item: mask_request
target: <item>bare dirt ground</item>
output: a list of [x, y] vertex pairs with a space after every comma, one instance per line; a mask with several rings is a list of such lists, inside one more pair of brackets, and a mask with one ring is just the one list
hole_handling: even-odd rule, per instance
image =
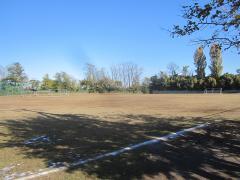
[[[184, 128], [191, 127], [200, 122], [213, 122], [207, 129], [195, 132], [168, 143], [161, 143], [143, 148], [112, 158], [90, 163], [81, 167], [43, 177], [38, 179], [157, 179], [213, 179], [240, 178], [240, 94], [214, 94], [168, 95], [96, 94], [72, 94], [68, 96], [24, 96], [0, 97], [0, 178], [20, 177], [28, 172], [36, 172], [57, 162], [69, 164], [79, 159], [84, 159], [115, 150], [133, 144], [174, 132]], [[51, 141], [28, 145], [23, 143], [28, 140], [45, 134]]]

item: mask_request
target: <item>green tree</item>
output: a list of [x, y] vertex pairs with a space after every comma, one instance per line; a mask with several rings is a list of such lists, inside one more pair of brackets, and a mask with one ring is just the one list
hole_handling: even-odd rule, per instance
[[216, 79], [217, 79], [221, 76], [223, 68], [222, 63], [222, 56], [221, 47], [217, 44], [213, 44], [210, 49], [211, 65], [209, 67], [211, 72], [211, 76], [215, 78]]
[[151, 77], [150, 79], [149, 90], [151, 94], [154, 90], [160, 90], [160, 88], [161, 86], [158, 78], [157, 75], [155, 75]]
[[44, 90], [48, 90], [53, 89], [53, 87], [54, 81], [51, 79], [50, 79], [48, 74], [44, 75], [41, 85], [41, 89]]
[[18, 63], [14, 63], [7, 68], [7, 75], [6, 79], [11, 81], [15, 83], [18, 83], [27, 81], [27, 77], [25, 73], [24, 74], [24, 69], [21, 64], [17, 62]]
[[170, 80], [167, 74], [168, 73], [166, 73], [162, 71], [161, 71], [159, 75], [159, 84], [162, 90], [163, 89], [167, 89], [169, 85]]
[[55, 76], [55, 83], [54, 85], [56, 89], [61, 90], [67, 90], [72, 91], [76, 90], [76, 82], [70, 75], [65, 72], [58, 72], [60, 73], [56, 73]]
[[84, 80], [81, 81], [80, 84], [83, 89], [89, 91], [87, 92], [91, 93], [95, 92], [95, 86], [93, 81], [84, 79]]
[[240, 75], [240, 68], [236, 70], [237, 74]]
[[143, 83], [142, 81], [141, 92], [145, 94], [145, 93], [149, 93], [149, 87], [151, 82], [150, 78], [146, 78], [148, 77], [144, 78]]
[[220, 77], [220, 83], [222, 88], [225, 89], [233, 89], [234, 87], [234, 80], [235, 76], [232, 74], [226, 73]]
[[204, 54], [203, 49], [204, 48], [200, 47], [195, 51], [194, 58], [194, 63], [196, 67], [196, 70], [197, 76], [200, 80], [201, 79], [205, 77], [205, 69], [207, 65], [206, 60], [206, 56]]
[[234, 86], [235, 88], [240, 90], [240, 75], [236, 75], [234, 79]]
[[198, 79], [198, 81], [195, 87], [198, 89], [203, 90], [206, 88], [205, 83], [205, 79]]
[[187, 89], [193, 90], [191, 89], [196, 89], [198, 81], [196, 77], [192, 76], [190, 78], [189, 76], [187, 80], [188, 84], [188, 88]]
[[217, 82], [215, 78], [213, 77], [207, 77], [206, 82], [207, 89], [208, 88], [215, 88], [217, 86]]
[[207, 31], [209, 36], [204, 39], [199, 39], [195, 40], [196, 43], [200, 43], [204, 45], [210, 45], [213, 43], [217, 43], [221, 46], [225, 46], [225, 49], [236, 48], [238, 52], [240, 49], [240, 16], [239, 12], [240, 8], [240, 4], [239, 0], [209, 0], [204, 3], [199, 0], [194, 1], [190, 1], [193, 3], [183, 6], [183, 13], [182, 17], [187, 21], [184, 25], [175, 25], [172, 31], [172, 36], [183, 36], [190, 35], [196, 32]]

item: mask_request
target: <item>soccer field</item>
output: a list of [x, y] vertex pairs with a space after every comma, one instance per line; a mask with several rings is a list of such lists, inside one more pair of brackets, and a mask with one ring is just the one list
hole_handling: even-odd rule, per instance
[[200, 123], [211, 123], [207, 128], [194, 131], [176, 139], [166, 142], [162, 142], [143, 147], [112, 157], [105, 158], [59, 172], [40, 177], [40, 179], [92, 179], [154, 179], [185, 178], [189, 179], [214, 178], [240, 178], [240, 94], [161, 94], [152, 95], [134, 94], [71, 94], [67, 96], [18, 96], [0, 97], [0, 178], [18, 178], [41, 172], [50, 167], [64, 166], [66, 167], [77, 161], [95, 157], [102, 154], [118, 150], [124, 147], [142, 142], [195, 126]]

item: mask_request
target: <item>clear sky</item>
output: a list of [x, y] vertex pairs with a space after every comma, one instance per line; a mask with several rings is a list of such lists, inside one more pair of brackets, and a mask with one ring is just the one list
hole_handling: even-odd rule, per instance
[[[103, 67], [107, 68], [113, 64], [128, 62], [136, 63], [144, 69], [144, 76], [149, 76], [157, 73], [161, 70], [166, 70], [166, 66], [172, 61], [180, 66], [189, 65], [193, 70], [193, 54], [197, 45], [191, 45], [190, 40], [195, 37], [188, 37], [172, 39], [168, 33], [160, 28], [171, 28], [172, 24], [182, 23], [181, 12], [181, 6], [184, 1], [174, 0], [163, 1], [161, 0], [0, 0], [0, 65], [6, 66], [14, 62], [21, 62], [30, 78], [40, 79], [44, 74], [48, 73], [51, 75], [59, 71], [65, 71], [77, 78], [83, 78], [84, 64], [88, 62], [94, 64], [99, 67]], [[235, 73], [236, 69], [240, 67], [240, 56], [234, 51], [223, 52], [224, 72], [228, 72]], [[209, 62], [209, 49], [205, 48], [205, 53]]]

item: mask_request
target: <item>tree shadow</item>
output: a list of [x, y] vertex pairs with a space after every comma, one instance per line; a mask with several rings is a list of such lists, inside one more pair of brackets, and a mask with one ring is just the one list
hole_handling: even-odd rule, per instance
[[204, 178], [211, 179], [225, 179], [240, 178], [240, 138], [239, 129], [240, 123], [235, 121], [230, 121], [228, 122], [220, 123], [199, 132], [194, 132], [190, 133], [186, 136], [170, 142], [166, 142], [148, 146], [138, 149], [133, 152], [126, 153], [114, 158], [106, 159], [84, 166], [83, 169], [89, 174], [96, 174], [103, 179], [141, 179], [145, 177], [159, 179], [178, 179], [181, 177], [185, 179], [200, 179]]
[[[194, 119], [184, 117], [166, 118], [158, 118], [153, 116], [143, 115], [119, 115], [119, 122], [113, 122], [107, 121], [96, 117], [83, 115], [61, 114], [56, 114], [41, 112], [36, 112], [38, 117], [21, 120], [11, 120], [1, 121], [0, 125], [6, 127], [10, 132], [11, 139], [4, 143], [0, 143], [0, 148], [9, 147], [20, 147], [26, 158], [42, 158], [48, 167], [49, 162], [62, 162], [69, 164], [74, 162], [80, 159], [84, 159], [123, 148], [131, 144], [135, 144], [147, 140], [153, 136], [162, 136], [171, 132], [175, 132], [185, 128], [190, 127], [198, 122], [206, 120], [199, 118]], [[240, 151], [240, 138], [239, 136], [240, 122], [228, 120], [222, 122], [216, 123], [205, 130], [195, 132], [171, 142], [163, 142], [156, 145], [149, 146], [116, 156], [93, 162], [67, 171], [71, 173], [79, 169], [90, 175], [94, 175], [102, 179], [140, 179], [145, 176], [152, 177], [156, 176], [169, 178], [173, 178], [179, 176], [192, 179], [201, 177], [221, 179], [219, 178], [240, 177], [240, 163], [238, 158]], [[50, 142], [27, 145], [23, 143], [27, 140], [42, 135], [49, 136]], [[121, 121], [121, 118], [136, 119], [140, 119], [143, 123], [132, 124], [125, 121]]]

